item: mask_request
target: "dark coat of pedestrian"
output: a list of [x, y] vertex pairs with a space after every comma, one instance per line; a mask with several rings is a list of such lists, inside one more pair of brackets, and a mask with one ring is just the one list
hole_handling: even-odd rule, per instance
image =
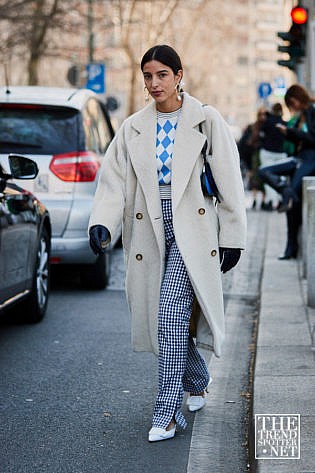
[[258, 192], [262, 192], [262, 205], [263, 207], [265, 198], [264, 191], [264, 186], [258, 174], [258, 170], [260, 165], [259, 152], [262, 146], [262, 137], [263, 139], [262, 128], [263, 124], [266, 118], [266, 111], [265, 107], [260, 107], [257, 111], [256, 119], [254, 123], [249, 124], [245, 129], [238, 143], [238, 147], [241, 161], [245, 164], [247, 171], [245, 179], [247, 189], [252, 193], [252, 208], [256, 208], [257, 202], [257, 196]]
[[[293, 125], [289, 127], [285, 125], [279, 124], [278, 127], [285, 138], [293, 143], [295, 147], [295, 158], [290, 158], [278, 164], [261, 168], [259, 172], [262, 179], [276, 190], [282, 197], [282, 202], [278, 210], [287, 214], [287, 244], [284, 254], [280, 256], [280, 259], [288, 259], [297, 257], [298, 247], [298, 233], [302, 220], [302, 181], [304, 176], [315, 175], [315, 100], [309, 94], [305, 88], [298, 84], [294, 84], [287, 91], [285, 97], [285, 102], [290, 111], [297, 117]], [[289, 176], [289, 182], [283, 180], [281, 176]]]

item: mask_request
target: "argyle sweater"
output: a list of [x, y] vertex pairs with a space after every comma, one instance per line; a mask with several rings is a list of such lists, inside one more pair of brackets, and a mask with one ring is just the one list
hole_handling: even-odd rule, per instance
[[160, 185], [171, 184], [172, 168], [172, 156], [176, 130], [181, 109], [169, 113], [165, 113], [157, 111], [157, 124], [156, 147], [156, 156], [158, 179]]

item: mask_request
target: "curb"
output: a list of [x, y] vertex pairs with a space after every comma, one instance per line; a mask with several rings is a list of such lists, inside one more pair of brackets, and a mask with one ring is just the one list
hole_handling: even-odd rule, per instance
[[[282, 429], [277, 430], [278, 439], [270, 439], [273, 434], [272, 427], [260, 430], [259, 434], [264, 436], [260, 445], [255, 444], [255, 439], [251, 439], [257, 449], [258, 457], [253, 467], [256, 473], [310, 473], [315, 471], [315, 401], [314, 397], [315, 377], [314, 354], [311, 347], [310, 323], [308, 317], [299, 274], [299, 264], [296, 260], [278, 261], [277, 257], [284, 245], [286, 224], [283, 218], [277, 214], [270, 215], [261, 292], [261, 301], [254, 378], [252, 427], [255, 433], [255, 414], [276, 415], [278, 423], [280, 416], [300, 414], [300, 459], [291, 457], [297, 455], [298, 449], [288, 449], [295, 441], [287, 441]], [[264, 437], [269, 435], [269, 440]]]

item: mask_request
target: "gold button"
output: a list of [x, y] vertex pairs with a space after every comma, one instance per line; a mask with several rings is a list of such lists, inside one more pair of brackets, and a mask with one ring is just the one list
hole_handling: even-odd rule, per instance
[[200, 215], [204, 215], [205, 213], [205, 209], [204, 208], [200, 208], [198, 211], [198, 212]]
[[141, 259], [143, 258], [141, 254], [136, 254], [136, 259], [139, 261], [143, 260]]
[[141, 219], [143, 218], [143, 214], [139, 212], [136, 214], [136, 218], [140, 220]]
[[212, 257], [216, 256], [217, 252], [216, 250], [212, 250], [211, 252], [211, 256], [214, 256]]

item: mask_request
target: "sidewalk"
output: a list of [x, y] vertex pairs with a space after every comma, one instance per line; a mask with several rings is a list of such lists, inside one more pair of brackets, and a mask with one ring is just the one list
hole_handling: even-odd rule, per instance
[[[273, 212], [268, 220], [268, 231], [261, 292], [261, 297], [253, 396], [253, 436], [255, 431], [255, 414], [276, 414], [278, 423], [280, 414], [300, 414], [300, 459], [288, 458], [293, 450], [282, 449], [278, 446], [272, 451], [269, 446], [258, 446], [259, 457], [279, 454], [277, 459], [257, 459], [256, 464], [256, 473], [315, 473], [315, 352], [312, 348], [311, 330], [314, 323], [315, 311], [308, 308], [305, 303], [305, 281], [301, 280], [300, 262], [296, 260], [280, 261], [276, 258], [283, 250], [285, 243], [285, 217]], [[269, 437], [274, 434], [269, 431]], [[256, 442], [253, 437], [253, 447]], [[264, 437], [268, 435], [265, 430]]]

